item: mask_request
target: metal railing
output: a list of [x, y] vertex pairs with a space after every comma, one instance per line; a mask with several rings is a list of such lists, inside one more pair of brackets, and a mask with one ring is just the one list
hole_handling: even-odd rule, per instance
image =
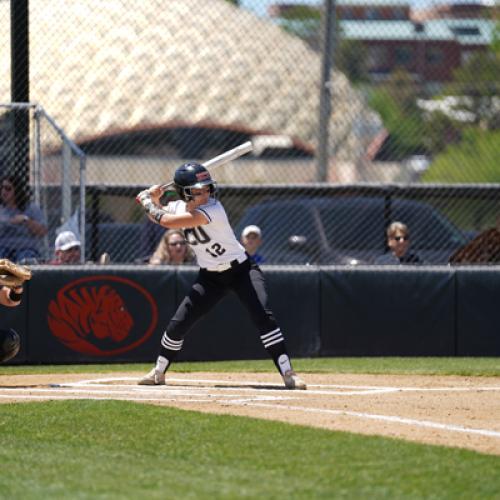
[[[13, 175], [20, 178], [28, 178], [32, 193], [31, 198], [44, 214], [48, 232], [44, 239], [42, 261], [50, 260], [53, 251], [54, 238], [57, 232], [70, 222], [71, 218], [77, 216], [72, 228], [81, 242], [83, 248], [85, 248], [86, 188], [85, 176], [86, 168], [86, 155], [67, 135], [51, 116], [38, 103], [0, 103], [0, 121], [4, 122], [2, 129], [4, 147], [2, 169], [2, 175]], [[7, 146], [12, 143], [11, 139], [13, 132], [10, 126], [9, 113], [13, 113], [23, 111], [28, 113], [30, 125], [29, 152], [29, 166], [19, 161], [13, 148]], [[22, 175], [24, 169], [28, 170], [29, 176]], [[82, 264], [85, 256], [81, 256]]]

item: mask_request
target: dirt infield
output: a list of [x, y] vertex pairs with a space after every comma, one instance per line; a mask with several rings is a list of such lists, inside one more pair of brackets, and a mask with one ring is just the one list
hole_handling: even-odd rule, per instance
[[349, 375], [305, 375], [308, 391], [291, 391], [283, 389], [281, 380], [276, 374], [180, 373], [170, 372], [167, 377], [167, 385], [159, 387], [137, 386], [138, 373], [25, 375], [11, 376], [0, 376], [0, 402], [53, 400], [58, 399], [120, 399], [221, 414], [241, 415], [350, 432], [391, 437], [424, 443], [466, 448], [500, 456], [500, 377], [492, 377]]

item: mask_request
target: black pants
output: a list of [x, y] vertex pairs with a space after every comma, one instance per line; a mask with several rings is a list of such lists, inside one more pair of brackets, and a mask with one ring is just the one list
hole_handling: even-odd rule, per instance
[[261, 336], [278, 328], [272, 312], [267, 307], [267, 293], [264, 276], [259, 267], [250, 258], [245, 261], [223, 272], [212, 272], [201, 269], [190, 292], [181, 303], [168, 325], [166, 333], [170, 339], [177, 341], [182, 340], [193, 325], [214, 307], [229, 291], [234, 291], [249, 313]]

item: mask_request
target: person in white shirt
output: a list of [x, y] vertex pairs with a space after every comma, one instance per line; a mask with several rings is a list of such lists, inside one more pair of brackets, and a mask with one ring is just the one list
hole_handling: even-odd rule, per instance
[[168, 325], [161, 339], [160, 352], [154, 368], [139, 381], [140, 385], [165, 385], [165, 373], [182, 347], [184, 338], [193, 324], [212, 309], [229, 290], [234, 292], [247, 309], [258, 330], [263, 345], [273, 360], [283, 379], [286, 387], [290, 389], [306, 389], [306, 384], [293, 370], [285, 345], [284, 338], [271, 310], [267, 306], [267, 296], [264, 277], [258, 266], [250, 259], [233, 232], [222, 204], [215, 198], [216, 184], [205, 167], [197, 163], [186, 163], [177, 169], [174, 176], [174, 186], [181, 199], [161, 206], [160, 199], [164, 191], [161, 186], [155, 185], [140, 193], [137, 198], [152, 221], [169, 229], [183, 229], [185, 237], [195, 254], [200, 270], [196, 280], [189, 293], [181, 303]]

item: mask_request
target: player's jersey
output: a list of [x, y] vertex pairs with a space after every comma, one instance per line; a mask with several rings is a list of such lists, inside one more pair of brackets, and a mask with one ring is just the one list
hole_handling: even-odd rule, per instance
[[[192, 228], [184, 229], [185, 238], [195, 253], [197, 260], [199, 266], [203, 268], [213, 268], [220, 264], [227, 264], [236, 259], [242, 261], [245, 257], [245, 249], [238, 241], [230, 225], [225, 211], [221, 203], [214, 198], [210, 198], [207, 204], [199, 206], [195, 209], [205, 215], [208, 221], [208, 224]], [[168, 203], [165, 208], [168, 213], [175, 214], [181, 214], [186, 213], [186, 202], [179, 200]]]

